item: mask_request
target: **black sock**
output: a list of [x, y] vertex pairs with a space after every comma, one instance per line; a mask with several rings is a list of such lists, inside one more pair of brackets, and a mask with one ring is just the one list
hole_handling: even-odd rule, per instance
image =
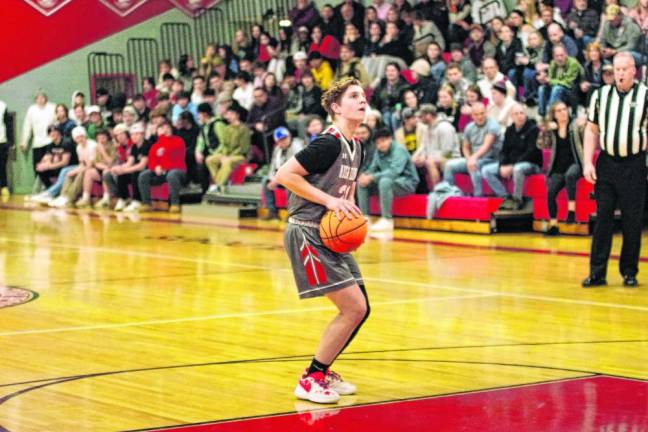
[[575, 211], [568, 211], [567, 219], [567, 223], [574, 223], [575, 221]]
[[309, 366], [307, 374], [309, 375], [313, 373], [318, 372], [326, 373], [330, 365], [325, 364], [320, 362], [314, 357], [312, 361], [310, 366]]

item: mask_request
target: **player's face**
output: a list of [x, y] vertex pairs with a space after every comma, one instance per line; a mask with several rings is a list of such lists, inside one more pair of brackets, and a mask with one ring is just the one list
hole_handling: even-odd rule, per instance
[[359, 121], [363, 121], [365, 117], [367, 102], [364, 90], [359, 85], [352, 85], [345, 91], [340, 100], [339, 107], [339, 115], [350, 120]]

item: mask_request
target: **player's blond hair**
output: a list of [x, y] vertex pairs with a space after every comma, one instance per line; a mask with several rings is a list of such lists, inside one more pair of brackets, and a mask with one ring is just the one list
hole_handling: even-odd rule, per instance
[[322, 96], [321, 101], [322, 105], [328, 114], [334, 119], [335, 115], [331, 107], [333, 103], [339, 104], [343, 95], [350, 86], [356, 85], [361, 87], [362, 86], [359, 80], [353, 77], [345, 77], [335, 82], [331, 86]]

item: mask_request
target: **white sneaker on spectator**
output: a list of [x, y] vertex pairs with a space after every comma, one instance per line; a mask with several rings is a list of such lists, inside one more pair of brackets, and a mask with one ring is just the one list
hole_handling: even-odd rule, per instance
[[135, 200], [133, 200], [129, 205], [125, 207], [123, 211], [126, 212], [137, 212], [140, 207], [141, 207], [141, 203], [139, 201]]
[[31, 201], [35, 203], [46, 205], [48, 205], [53, 199], [47, 192], [43, 192], [36, 195], [32, 195], [31, 197]]
[[220, 193], [220, 188], [218, 185], [214, 184], [212, 185], [210, 185], [207, 191], [207, 193]]
[[94, 209], [98, 209], [96, 210], [108, 208], [110, 207], [110, 197], [108, 196], [103, 196], [101, 200], [97, 201], [94, 205]]
[[126, 207], [126, 203], [124, 199], [119, 198], [115, 206], [114, 211], [119, 212], [123, 211]]
[[381, 218], [376, 223], [371, 225], [370, 228], [371, 231], [374, 232], [378, 231], [383, 232], [393, 231], [394, 226], [393, 223], [393, 219]]
[[50, 202], [49, 205], [50, 207], [59, 208], [64, 208], [68, 206], [69, 202], [67, 198], [63, 196], [59, 196], [59, 197]]
[[82, 197], [75, 202], [75, 207], [80, 208], [85, 208], [90, 206], [90, 199], [86, 197]]

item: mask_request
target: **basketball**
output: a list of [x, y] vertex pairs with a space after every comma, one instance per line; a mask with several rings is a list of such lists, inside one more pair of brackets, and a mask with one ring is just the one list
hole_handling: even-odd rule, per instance
[[326, 247], [331, 250], [338, 253], [347, 253], [358, 249], [364, 241], [367, 233], [367, 221], [362, 215], [351, 219], [345, 216], [340, 221], [337, 217], [334, 212], [329, 210], [323, 216], [320, 223], [320, 235], [323, 242]]

